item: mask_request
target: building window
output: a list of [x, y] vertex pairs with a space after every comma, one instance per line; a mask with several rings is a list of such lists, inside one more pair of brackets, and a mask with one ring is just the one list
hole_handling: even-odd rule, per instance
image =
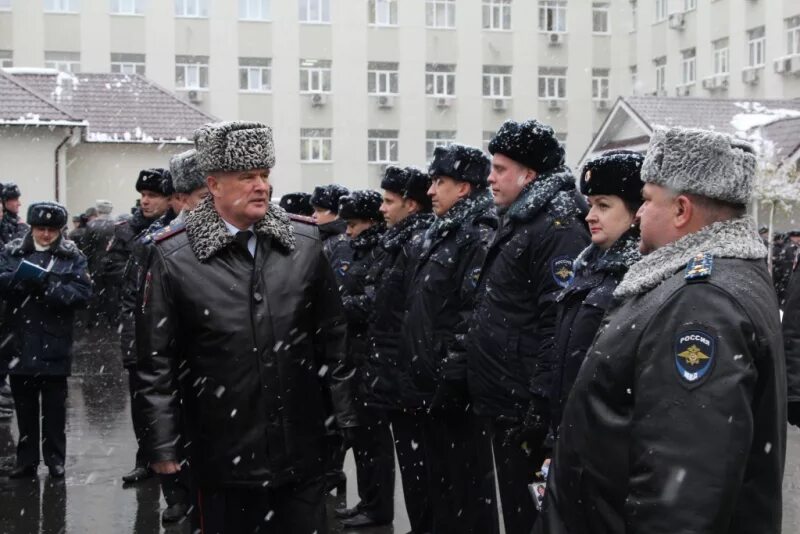
[[426, 64], [426, 95], [437, 97], [451, 97], [455, 96], [455, 65], [437, 64]]
[[110, 0], [110, 13], [116, 15], [142, 15], [144, 12], [144, 0]]
[[456, 131], [450, 131], [428, 130], [426, 133], [426, 143], [425, 147], [426, 151], [426, 161], [429, 161], [433, 159], [433, 154], [436, 147], [445, 147], [455, 142], [456, 135]]
[[697, 6], [697, 0], [684, 0], [684, 11], [696, 10]]
[[482, 148], [485, 154], [489, 154], [488, 146], [496, 134], [496, 131], [491, 131], [484, 130], [482, 133]]
[[638, 65], [630, 65], [629, 68], [629, 72], [631, 87], [631, 94], [635, 96], [639, 93]]
[[512, 4], [511, 0], [483, 0], [483, 28], [493, 30], [511, 30], [511, 14]]
[[175, 67], [176, 75], [176, 89], [181, 90], [195, 90], [208, 88], [208, 56], [176, 56], [176, 63]]
[[555, 99], [566, 99], [566, 68], [559, 68], [539, 67], [538, 92], [539, 98], [548, 100]]
[[300, 62], [300, 91], [303, 93], [329, 93], [331, 90], [331, 72], [332, 62], [328, 60], [301, 59]]
[[208, 4], [207, 0], [175, 0], [175, 13], [176, 17], [203, 18], [208, 17]]
[[787, 54], [790, 55], [800, 54], [800, 16], [795, 16], [786, 20], [787, 32]]
[[368, 130], [368, 162], [372, 164], [388, 164], [397, 163], [399, 159], [398, 154], [398, 130]]
[[609, 19], [610, 13], [608, 3], [593, 3], [592, 12], [593, 33], [600, 34], [606, 34], [610, 33], [610, 23]]
[[0, 0], [0, 11], [10, 11], [11, 9], [11, 0]]
[[145, 75], [145, 54], [140, 54], [112, 53], [111, 56], [111, 73], [132, 74], [136, 74]]
[[630, 28], [631, 28], [630, 32], [636, 32], [638, 28], [638, 4], [637, 0], [631, 0], [630, 5], [631, 24]]
[[368, 62], [368, 94], [373, 95], [395, 95], [399, 93], [399, 67], [398, 63], [375, 62]]
[[426, 0], [426, 24], [428, 28], [451, 29], [455, 29], [455, 15], [456, 5], [455, 0]]
[[369, 0], [369, 23], [378, 26], [394, 26], [398, 24], [398, 16], [397, 12], [398, 6], [398, 0]]
[[681, 66], [682, 76], [682, 85], [688, 85], [696, 83], [696, 51], [694, 47], [681, 52], [682, 56], [682, 62]]
[[9, 68], [13, 67], [13, 55], [12, 51], [8, 50], [0, 50], [0, 68]]
[[655, 0], [655, 21], [660, 22], [666, 20], [668, 17], [668, 0]]
[[656, 93], [660, 95], [664, 95], [666, 91], [666, 57], [662, 57], [655, 60], [656, 88]]
[[566, 19], [566, 14], [567, 4], [566, 0], [539, 0], [539, 30], [545, 32], [567, 32]]
[[748, 30], [748, 66], [753, 67], [760, 67], [765, 65], [765, 53], [766, 49], [765, 30], [764, 26]]
[[239, 0], [239, 20], [258, 21], [267, 21], [271, 20], [271, 0]]
[[239, 87], [240, 91], [262, 93], [271, 91], [271, 78], [272, 70], [270, 58], [255, 58], [239, 57]]
[[609, 72], [608, 69], [593, 69], [592, 78], [592, 100], [608, 100], [610, 96], [609, 86], [610, 82]]
[[331, 22], [330, 11], [330, 0], [299, 0], [299, 21], [303, 23], [308, 23], [327, 24]]
[[483, 96], [490, 98], [511, 98], [512, 67], [508, 66], [487, 66], [483, 66]]
[[76, 73], [80, 71], [80, 52], [45, 52], [45, 67], [57, 70], [63, 72]]
[[300, 146], [300, 159], [304, 162], [332, 162], [332, 129], [301, 129]]
[[44, 0], [44, 11], [50, 13], [76, 13], [80, 11], [80, 0]]
[[728, 39], [726, 38], [715, 41], [712, 43], [713, 49], [713, 71], [715, 75], [724, 75], [729, 73], [729, 50]]

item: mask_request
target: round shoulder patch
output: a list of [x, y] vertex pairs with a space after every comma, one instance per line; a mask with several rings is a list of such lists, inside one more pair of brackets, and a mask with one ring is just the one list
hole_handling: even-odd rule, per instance
[[676, 368], [682, 384], [688, 387], [695, 387], [701, 384], [710, 374], [715, 364], [717, 343], [716, 337], [704, 328], [687, 328], [682, 330], [676, 335], [674, 356]]
[[564, 288], [568, 287], [574, 278], [573, 259], [567, 256], [560, 256], [551, 260], [551, 273], [554, 280], [560, 287]]

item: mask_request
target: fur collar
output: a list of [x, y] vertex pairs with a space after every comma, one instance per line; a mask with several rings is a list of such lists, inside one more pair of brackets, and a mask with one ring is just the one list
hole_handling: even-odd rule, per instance
[[[21, 257], [35, 252], [35, 248], [31, 232], [30, 231], [23, 236], [24, 237], [13, 240], [5, 246], [11, 256]], [[50, 251], [54, 256], [66, 259], [71, 259], [77, 257], [80, 253], [79, 249], [73, 241], [69, 240], [62, 236], [56, 242], [51, 248]]]
[[552, 171], [539, 175], [534, 181], [527, 185], [507, 211], [508, 218], [515, 221], [526, 222], [531, 220], [547, 205], [554, 201], [560, 193], [575, 190], [575, 180], [570, 170], [564, 165]]
[[318, 225], [318, 229], [320, 233], [321, 238], [323, 241], [331, 237], [336, 236], [341, 234], [345, 234], [346, 230], [346, 221], [343, 219], [336, 219], [328, 223]]
[[429, 235], [435, 238], [441, 237], [449, 231], [457, 229], [466, 222], [476, 219], [481, 215], [493, 208], [493, 198], [491, 194], [487, 189], [483, 191], [478, 191], [474, 194], [460, 200], [453, 205], [443, 216], [435, 218], [429, 230]]
[[631, 267], [615, 291], [615, 297], [626, 298], [649, 291], [676, 273], [698, 254], [709, 253], [718, 258], [757, 259], [765, 258], [767, 254], [766, 248], [756, 231], [752, 220], [748, 216], [736, 219], [713, 223], [697, 232], [687, 235], [676, 241], [656, 250]]
[[401, 222], [387, 230], [382, 239], [382, 245], [384, 249], [391, 252], [400, 249], [417, 231], [425, 229], [430, 226], [433, 217], [428, 213], [414, 213], [405, 218]]
[[629, 230], [620, 237], [609, 249], [604, 251], [592, 244], [582, 251], [574, 263], [574, 269], [576, 274], [586, 271], [623, 274], [635, 263], [642, 259], [639, 249], [640, 233], [638, 227]]
[[[233, 242], [234, 237], [230, 232], [214, 206], [213, 198], [208, 196], [193, 211], [186, 213], [185, 218], [186, 233], [192, 250], [199, 261], [204, 262], [221, 251]], [[257, 235], [273, 239], [279, 245], [288, 251], [294, 250], [295, 244], [294, 229], [286, 212], [276, 204], [270, 204], [265, 216], [254, 225], [254, 230]]]
[[378, 245], [380, 242], [386, 229], [385, 223], [381, 222], [375, 224], [362, 232], [355, 238], [350, 241], [350, 246], [355, 250], [359, 251], [371, 249]]

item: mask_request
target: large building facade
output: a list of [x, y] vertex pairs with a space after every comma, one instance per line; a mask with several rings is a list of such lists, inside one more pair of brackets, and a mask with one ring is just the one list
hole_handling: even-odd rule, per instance
[[125, 0], [0, 0], [0, 66], [49, 67], [71, 71], [140, 73], [216, 117], [264, 121], [275, 129], [278, 159], [275, 175], [276, 191], [309, 190], [316, 184], [336, 181], [352, 187], [377, 187], [384, 166], [391, 163], [424, 165], [435, 146], [454, 140], [483, 147], [505, 118], [537, 118], [551, 125], [567, 146], [569, 164], [578, 162], [617, 96], [639, 94], [749, 98], [800, 98], [800, 3], [795, 0]]

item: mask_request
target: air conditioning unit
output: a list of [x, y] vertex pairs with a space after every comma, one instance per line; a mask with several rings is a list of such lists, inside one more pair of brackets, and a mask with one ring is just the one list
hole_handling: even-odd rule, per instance
[[327, 95], [320, 93], [313, 93], [310, 98], [311, 105], [314, 107], [324, 107], [327, 103]]
[[678, 30], [683, 30], [685, 25], [685, 13], [673, 13], [669, 15], [669, 19], [668, 23], [670, 28]]
[[556, 99], [553, 99], [548, 101], [548, 109], [555, 110], [557, 110], [561, 108], [561, 101]]
[[786, 56], [775, 59], [773, 64], [775, 73], [782, 74], [786, 73], [791, 72], [792, 61], [791, 60], [791, 56]]
[[548, 34], [548, 44], [551, 46], [560, 46], [564, 41], [564, 34], [560, 33], [553, 32]]
[[610, 104], [608, 99], [600, 99], [594, 101], [595, 108], [598, 110], [604, 110], [608, 109]]
[[188, 91], [187, 96], [188, 100], [192, 103], [201, 103], [203, 100], [203, 93], [199, 91], [195, 90], [192, 90]]
[[686, 84], [684, 85], [678, 85], [676, 88], [676, 96], [681, 97], [690, 96], [691, 92], [691, 86], [694, 84]]
[[378, 107], [384, 109], [389, 109], [395, 107], [395, 100], [394, 96], [383, 95], [378, 97]]
[[704, 89], [712, 91], [722, 89], [728, 88], [728, 75], [722, 74], [707, 77], [703, 79], [702, 84]]
[[790, 56], [790, 60], [789, 71], [794, 74], [800, 74], [800, 54], [795, 54]]
[[742, 70], [742, 79], [743, 83], [751, 85], [758, 83], [759, 79], [759, 73], [760, 67], [749, 67]]
[[438, 97], [436, 100], [436, 106], [440, 108], [447, 108], [451, 107], [452, 103], [452, 98], [444, 97]]
[[498, 98], [493, 100], [493, 109], [496, 111], [503, 111], [507, 110], [508, 106], [508, 100], [506, 99]]

